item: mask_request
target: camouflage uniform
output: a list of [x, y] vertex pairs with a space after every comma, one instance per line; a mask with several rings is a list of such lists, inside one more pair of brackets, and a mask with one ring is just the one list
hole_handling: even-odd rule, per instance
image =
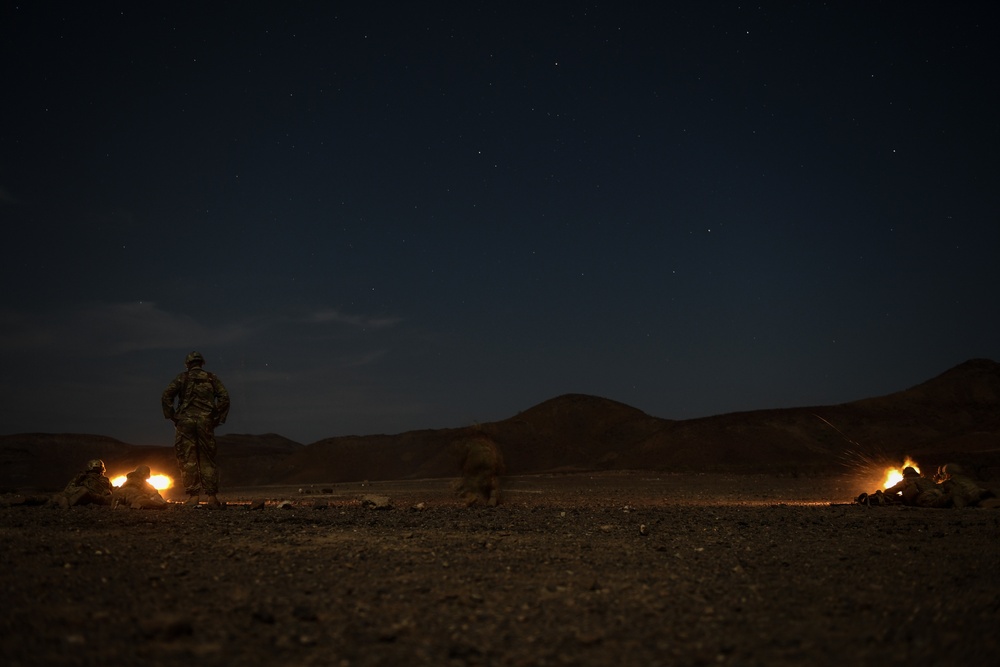
[[455, 485], [456, 491], [469, 507], [479, 503], [495, 507], [500, 501], [500, 488], [499, 477], [504, 471], [503, 459], [499, 449], [491, 438], [481, 433], [475, 433], [470, 437], [459, 440], [454, 445], [458, 455], [461, 478]]
[[903, 472], [903, 480], [883, 492], [893, 500], [899, 500], [903, 505], [926, 507], [946, 507], [949, 501], [943, 489], [931, 479], [923, 477], [912, 467], [906, 467]]
[[65, 508], [80, 505], [92, 504], [111, 505], [113, 487], [110, 481], [105, 475], [105, 466], [102, 460], [94, 459], [89, 462], [86, 470], [78, 474], [70, 481], [62, 492], [54, 497], [51, 502]]
[[992, 494], [980, 486], [971, 478], [965, 475], [961, 467], [953, 462], [941, 467], [939, 475], [942, 479], [940, 485], [948, 496], [953, 506], [957, 508], [977, 506], [981, 500], [989, 498]]
[[885, 495], [881, 489], [880, 489], [870, 494], [865, 492], [861, 493], [854, 501], [858, 504], [869, 506], [883, 506], [892, 504], [893, 500], [888, 496]]
[[168, 505], [157, 489], [148, 482], [151, 472], [149, 466], [141, 465], [134, 471], [127, 474], [125, 482], [114, 493], [114, 507], [128, 507], [134, 509], [163, 509]]
[[197, 503], [200, 492], [208, 495], [211, 504], [218, 504], [215, 496], [218, 491], [219, 475], [216, 463], [216, 443], [213, 429], [227, 420], [230, 404], [228, 392], [218, 377], [202, 368], [205, 359], [198, 352], [191, 352], [186, 359], [187, 370], [176, 377], [163, 392], [162, 403], [164, 417], [175, 422], [175, 451], [181, 472], [182, 482], [193, 503]]

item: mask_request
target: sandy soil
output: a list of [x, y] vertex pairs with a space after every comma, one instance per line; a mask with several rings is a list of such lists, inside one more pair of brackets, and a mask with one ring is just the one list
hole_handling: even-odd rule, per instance
[[[849, 502], [862, 489], [846, 480], [620, 473], [603, 475], [537, 476], [505, 480], [504, 504], [496, 508], [463, 508], [442, 480], [342, 485], [307, 489], [278, 488], [229, 490], [225, 511], [173, 507], [160, 512], [87, 507], [61, 510], [25, 505], [0, 506], [2, 538], [0, 658], [5, 665], [323, 665], [796, 665], [995, 664], [1000, 653], [995, 633], [1000, 616], [1000, 511], [980, 509], [867, 508]], [[392, 509], [373, 509], [359, 501], [364, 494], [390, 497]], [[267, 500], [263, 509], [250, 509], [252, 499]]]

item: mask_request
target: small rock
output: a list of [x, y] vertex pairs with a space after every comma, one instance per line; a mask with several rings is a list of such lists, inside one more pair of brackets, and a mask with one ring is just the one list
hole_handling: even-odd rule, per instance
[[365, 494], [360, 500], [362, 506], [370, 509], [375, 509], [382, 510], [391, 509], [392, 505], [391, 500], [388, 496], [370, 494]]
[[160, 614], [140, 621], [140, 633], [147, 638], [172, 641], [181, 637], [194, 635], [194, 625], [192, 620], [185, 616], [174, 614]]
[[304, 621], [318, 621], [318, 615], [315, 610], [310, 607], [300, 605], [293, 608], [292, 614], [296, 619]]
[[251, 617], [254, 621], [270, 625], [273, 625], [276, 621], [274, 614], [269, 611], [261, 609], [257, 609], [252, 613]]

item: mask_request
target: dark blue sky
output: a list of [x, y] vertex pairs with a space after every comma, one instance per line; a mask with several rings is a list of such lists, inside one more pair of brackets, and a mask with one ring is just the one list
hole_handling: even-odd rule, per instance
[[283, 3], [250, 12], [246, 3], [109, 3], [5, 3], [0, 28], [5, 101], [0, 107], [0, 213], [5, 231], [0, 346], [4, 370], [0, 432], [94, 432], [145, 445], [171, 442], [173, 426], [160, 415], [159, 395], [195, 348], [229, 387], [234, 407], [221, 433], [279, 433], [303, 443], [334, 435], [459, 426], [502, 419], [562, 393], [583, 392], [622, 401], [659, 417], [681, 419], [745, 410], [843, 402], [905, 389], [974, 356], [1000, 359], [1000, 190], [997, 49], [986, 9], [917, 3], [799, 4], [650, 3]]

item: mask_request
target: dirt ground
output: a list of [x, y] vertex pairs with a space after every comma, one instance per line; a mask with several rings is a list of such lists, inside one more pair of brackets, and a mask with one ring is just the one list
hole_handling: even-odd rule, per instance
[[[642, 473], [527, 476], [505, 480], [503, 503], [497, 508], [465, 508], [451, 495], [447, 480], [228, 490], [223, 511], [173, 506], [160, 512], [83, 507], [63, 510], [20, 504], [0, 504], [2, 538], [0, 660], [9, 667], [101, 664], [230, 666], [299, 665], [920, 665], [996, 664], [1000, 654], [996, 632], [1000, 614], [1000, 510], [853, 506], [851, 499], [866, 488], [850, 480]], [[377, 509], [361, 501], [365, 495], [392, 500], [390, 509]], [[254, 499], [267, 501], [262, 509], [251, 509]]]

